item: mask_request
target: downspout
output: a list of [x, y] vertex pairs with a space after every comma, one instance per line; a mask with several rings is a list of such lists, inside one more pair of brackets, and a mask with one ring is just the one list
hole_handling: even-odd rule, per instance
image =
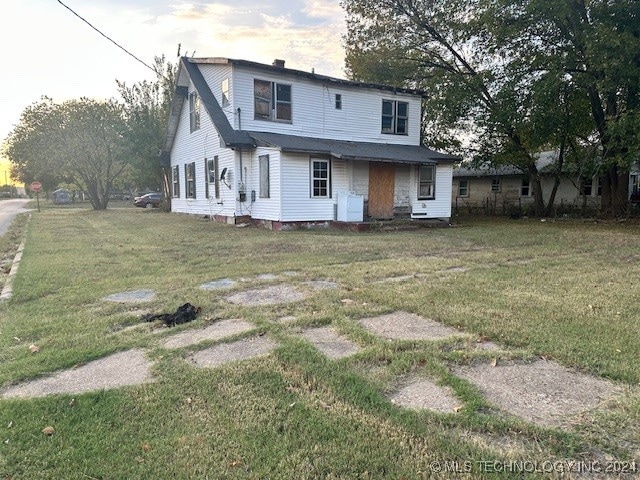
[[[239, 157], [240, 179], [240, 183], [238, 191], [238, 198], [240, 202], [244, 202], [246, 199], [243, 176], [243, 163], [242, 148], [239, 148]], [[237, 108], [238, 124], [238, 130], [242, 131], [241, 122], [241, 111], [240, 107]]]

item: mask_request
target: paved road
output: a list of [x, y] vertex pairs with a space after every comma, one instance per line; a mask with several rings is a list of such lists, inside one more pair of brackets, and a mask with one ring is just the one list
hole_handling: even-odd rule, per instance
[[25, 208], [28, 203], [29, 203], [30, 199], [10, 199], [6, 200], [0, 200], [0, 236], [4, 235], [12, 223], [15, 217], [19, 214], [30, 210]]

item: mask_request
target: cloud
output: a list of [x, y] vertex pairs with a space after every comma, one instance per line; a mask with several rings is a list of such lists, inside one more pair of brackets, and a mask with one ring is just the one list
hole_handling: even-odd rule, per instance
[[344, 54], [341, 44], [341, 36], [346, 30], [343, 13], [337, 1], [323, 0], [309, 0], [299, 3], [300, 10], [292, 10], [291, 3], [271, 3], [270, 9], [242, 1], [236, 6], [218, 3], [203, 5], [181, 4], [170, 14], [159, 20], [165, 30], [175, 38], [180, 38], [184, 49], [196, 52], [196, 56], [216, 56], [243, 59], [269, 63], [275, 58], [286, 59], [288, 67], [309, 70], [314, 68], [317, 73], [343, 77]]

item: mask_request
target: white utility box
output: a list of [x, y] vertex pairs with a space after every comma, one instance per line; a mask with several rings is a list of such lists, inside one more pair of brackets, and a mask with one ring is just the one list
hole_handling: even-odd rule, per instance
[[336, 216], [337, 221], [346, 222], [363, 222], [364, 202], [364, 197], [351, 192], [339, 192], [337, 202], [337, 212]]

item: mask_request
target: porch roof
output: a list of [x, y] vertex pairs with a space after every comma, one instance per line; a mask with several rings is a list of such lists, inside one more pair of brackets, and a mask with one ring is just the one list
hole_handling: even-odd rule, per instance
[[291, 135], [263, 132], [247, 132], [256, 142], [256, 146], [273, 147], [291, 153], [297, 153], [323, 155], [330, 155], [339, 159], [419, 164], [430, 163], [450, 163], [459, 161], [460, 157], [439, 152], [429, 149], [423, 145], [407, 145], [387, 144], [326, 139]]

